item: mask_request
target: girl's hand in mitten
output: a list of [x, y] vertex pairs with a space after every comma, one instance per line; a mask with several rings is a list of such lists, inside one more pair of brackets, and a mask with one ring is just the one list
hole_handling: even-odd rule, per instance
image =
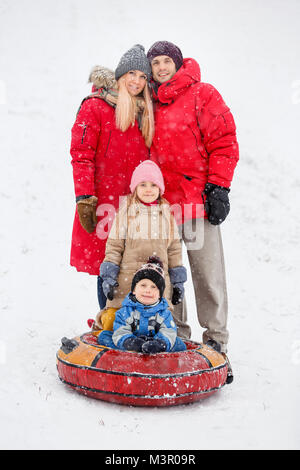
[[178, 284], [173, 287], [172, 302], [173, 305], [176, 305], [182, 302], [184, 295], [184, 289], [183, 284]]
[[113, 300], [114, 294], [114, 289], [119, 285], [117, 281], [118, 276], [120, 269], [120, 267], [110, 262], [103, 262], [100, 267], [100, 276], [102, 279], [102, 287], [104, 294], [109, 300]]
[[109, 280], [104, 280], [102, 286], [103, 292], [107, 299], [111, 301], [113, 300], [114, 296], [114, 292], [115, 288], [119, 286], [118, 282], [112, 279], [107, 279]]
[[184, 294], [184, 284], [187, 280], [187, 272], [185, 267], [183, 266], [177, 266], [179, 267], [170, 268], [169, 271], [170, 281], [173, 287], [172, 304], [175, 305], [179, 304], [183, 300]]

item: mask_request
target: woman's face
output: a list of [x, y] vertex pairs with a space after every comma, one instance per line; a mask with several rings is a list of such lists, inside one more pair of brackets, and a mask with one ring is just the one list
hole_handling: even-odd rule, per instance
[[155, 303], [159, 300], [160, 296], [160, 293], [158, 287], [149, 279], [142, 279], [137, 283], [133, 292], [133, 293], [136, 297], [137, 300], [141, 303], [145, 305], [150, 305]]
[[137, 187], [137, 196], [141, 202], [149, 203], [149, 204], [157, 200], [159, 196], [160, 191], [158, 186], [156, 184], [149, 181], [148, 181], [140, 183]]
[[147, 76], [142, 72], [137, 70], [133, 70], [128, 72], [127, 72], [123, 77], [126, 88], [128, 92], [131, 96], [136, 96], [142, 92], [145, 86], [147, 81]]

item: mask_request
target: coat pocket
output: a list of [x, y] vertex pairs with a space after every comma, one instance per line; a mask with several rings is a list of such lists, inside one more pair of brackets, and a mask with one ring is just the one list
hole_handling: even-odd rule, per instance
[[184, 174], [182, 179], [180, 183], [180, 186], [184, 194], [187, 201], [188, 201], [194, 202], [196, 197], [197, 201], [198, 199], [202, 201], [201, 193], [202, 193], [205, 182], [198, 178], [187, 175]]

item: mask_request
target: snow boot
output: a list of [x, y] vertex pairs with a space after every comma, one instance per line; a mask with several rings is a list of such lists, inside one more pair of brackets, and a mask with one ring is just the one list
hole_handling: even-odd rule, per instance
[[220, 343], [216, 342], [218, 341], [212, 340], [211, 339], [207, 341], [206, 344], [207, 345], [211, 347], [216, 351], [222, 354], [227, 363], [228, 369], [226, 384], [231, 384], [233, 381], [233, 377], [234, 379], [232, 368], [229, 360], [227, 355], [225, 353], [221, 353], [221, 347]]
[[216, 341], [211, 339], [209, 340], [208, 340], [205, 344], [213, 348], [213, 349], [219, 353], [221, 353], [221, 347], [220, 343], [219, 343]]
[[232, 383], [234, 378], [232, 368], [229, 360], [227, 355], [224, 353], [222, 353], [222, 354], [226, 361], [228, 366], [228, 371], [227, 375], [226, 384], [230, 384]]

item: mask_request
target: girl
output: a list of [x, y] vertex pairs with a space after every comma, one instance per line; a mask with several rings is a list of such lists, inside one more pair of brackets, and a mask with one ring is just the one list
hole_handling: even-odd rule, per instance
[[[132, 172], [139, 163], [149, 158], [149, 150], [154, 132], [153, 110], [148, 86], [151, 70], [142, 45], [136, 45], [123, 55], [114, 74], [103, 67], [94, 67], [89, 79], [93, 86], [93, 93], [83, 100], [72, 129], [71, 151], [74, 183], [77, 207], [73, 228], [71, 254], [71, 264], [79, 271], [99, 276], [99, 266], [104, 258], [106, 238], [95, 231], [97, 222], [100, 218], [103, 204], [111, 204], [116, 210], [119, 205], [119, 197], [129, 193], [129, 185]], [[98, 297], [100, 308], [104, 308], [106, 300], [102, 290], [102, 280], [98, 276]]]
[[137, 166], [132, 175], [130, 186], [131, 194], [125, 198], [114, 220], [106, 245], [105, 257], [100, 269], [100, 275], [103, 280], [103, 290], [107, 298], [106, 309], [97, 316], [95, 325], [99, 328], [112, 329], [112, 322], [109, 327], [104, 325], [106, 315], [117, 309], [121, 308], [123, 299], [131, 291], [131, 280], [140, 266], [151, 256], [158, 256], [161, 260], [165, 269], [165, 297], [172, 312], [174, 305], [182, 301], [184, 290], [183, 284], [186, 280], [186, 270], [182, 265], [182, 249], [176, 224], [168, 203], [162, 196], [164, 192], [164, 183], [162, 174], [158, 166], [148, 159]]

